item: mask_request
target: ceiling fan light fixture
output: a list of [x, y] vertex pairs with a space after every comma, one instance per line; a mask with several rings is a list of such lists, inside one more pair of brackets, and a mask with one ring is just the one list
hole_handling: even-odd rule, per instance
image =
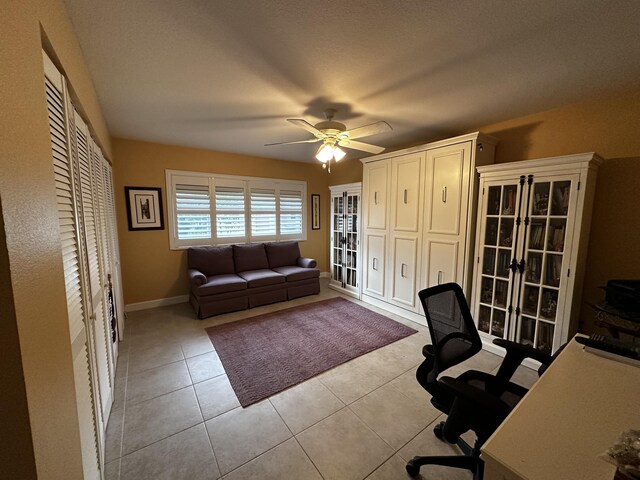
[[323, 163], [325, 163], [332, 159], [334, 155], [333, 148], [330, 144], [324, 143], [318, 150], [315, 156], [316, 159]]
[[336, 146], [334, 147], [333, 148], [333, 156], [336, 162], [340, 161], [346, 154], [346, 152], [345, 152], [337, 146]]

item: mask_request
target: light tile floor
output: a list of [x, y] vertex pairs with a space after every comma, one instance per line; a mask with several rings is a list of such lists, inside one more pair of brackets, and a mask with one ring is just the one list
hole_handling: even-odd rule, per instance
[[[224, 369], [204, 329], [208, 327], [340, 295], [323, 282], [320, 295], [214, 317], [201, 321], [196, 319], [188, 303], [129, 313], [117, 367], [113, 407], [108, 425], [106, 442], [107, 480], [180, 479], [276, 479], [375, 480], [406, 479], [405, 462], [416, 455], [458, 453], [455, 448], [436, 439], [432, 432], [434, 424], [442, 419], [440, 413], [430, 404], [428, 395], [415, 380], [415, 369], [422, 360], [421, 349], [429, 340], [426, 327], [367, 305], [371, 309], [417, 329], [418, 333], [344, 364], [245, 409], [241, 408], [225, 374]], [[500, 358], [483, 350], [451, 374], [470, 368], [491, 372], [497, 369]], [[467, 472], [430, 466], [423, 468], [423, 474], [430, 479], [471, 479]], [[532, 370], [520, 368], [515, 381], [529, 387], [538, 376]]]

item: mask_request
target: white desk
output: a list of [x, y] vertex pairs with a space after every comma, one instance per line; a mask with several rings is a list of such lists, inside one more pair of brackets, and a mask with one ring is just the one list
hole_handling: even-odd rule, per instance
[[573, 339], [551, 366], [482, 448], [482, 458], [485, 462], [485, 480], [613, 480], [615, 467], [597, 457], [616, 441], [621, 432], [630, 428], [640, 429], [640, 367], [622, 363], [587, 352]]

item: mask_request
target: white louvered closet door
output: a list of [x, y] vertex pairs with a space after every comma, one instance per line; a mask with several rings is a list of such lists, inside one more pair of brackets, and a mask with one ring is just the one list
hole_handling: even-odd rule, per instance
[[[124, 308], [122, 286], [120, 274], [120, 259], [116, 218], [115, 209], [115, 200], [113, 182], [112, 167], [103, 155], [102, 159], [105, 189], [107, 216], [107, 222], [108, 236], [112, 269], [112, 284], [117, 322], [117, 333], [121, 340], [124, 327]], [[118, 344], [117, 339], [114, 345], [115, 358], [117, 358], [117, 348]]]
[[102, 160], [103, 156], [101, 150], [90, 137], [89, 142], [92, 164], [92, 187], [94, 198], [94, 212], [98, 242], [98, 255], [100, 266], [100, 280], [103, 306], [102, 310], [103, 318], [97, 320], [96, 326], [101, 325], [104, 330], [110, 383], [114, 386], [115, 374], [115, 358], [111, 328], [111, 315], [109, 301], [109, 279], [112, 272], [111, 253], [108, 238], [108, 219], [106, 193]]
[[82, 213], [83, 217], [91, 301], [93, 339], [97, 369], [100, 405], [101, 421], [106, 425], [113, 400], [112, 389], [112, 379], [110, 373], [110, 364], [105, 323], [105, 314], [104, 291], [102, 287], [102, 269], [99, 249], [100, 247], [99, 229], [96, 206], [98, 202], [97, 197], [94, 193], [92, 183], [92, 164], [88, 130], [86, 125], [77, 113], [74, 115], [78, 164], [80, 175], [80, 187], [82, 202]]
[[89, 341], [87, 325], [89, 318], [87, 306], [87, 298], [84, 294], [86, 279], [83, 261], [81, 218], [79, 214], [81, 207], [78, 202], [79, 195], [78, 174], [72, 153], [74, 144], [66, 100], [64, 80], [48, 57], [44, 55], [45, 74], [45, 89], [50, 129], [52, 158], [55, 180], [62, 256], [64, 271], [69, 323], [70, 339], [73, 355], [74, 380], [80, 431], [84, 478], [89, 479], [101, 479], [102, 430], [97, 429], [92, 366], [92, 347]]

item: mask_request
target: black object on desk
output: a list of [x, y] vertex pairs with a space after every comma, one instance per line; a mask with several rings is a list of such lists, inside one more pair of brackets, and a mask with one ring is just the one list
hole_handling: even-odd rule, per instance
[[614, 309], [627, 312], [636, 312], [640, 313], [640, 280], [608, 280], [605, 288], [605, 301], [607, 305]]
[[624, 342], [614, 338], [595, 334], [588, 337], [575, 336], [575, 340], [579, 343], [590, 349], [604, 352], [640, 362], [640, 346], [632, 343]]

